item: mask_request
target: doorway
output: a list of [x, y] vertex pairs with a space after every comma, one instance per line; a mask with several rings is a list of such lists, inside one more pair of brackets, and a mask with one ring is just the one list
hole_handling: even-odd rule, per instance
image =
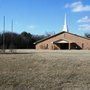
[[66, 50], [64, 49], [69, 49], [69, 43], [60, 43], [60, 49]]

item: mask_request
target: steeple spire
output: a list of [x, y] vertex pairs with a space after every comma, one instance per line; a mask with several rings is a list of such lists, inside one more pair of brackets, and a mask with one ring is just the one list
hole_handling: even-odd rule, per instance
[[68, 32], [68, 30], [67, 19], [66, 13], [65, 12], [65, 17], [64, 22], [63, 31]]

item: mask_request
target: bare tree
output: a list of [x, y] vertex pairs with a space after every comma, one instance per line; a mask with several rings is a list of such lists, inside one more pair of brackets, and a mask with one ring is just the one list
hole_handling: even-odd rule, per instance
[[49, 37], [55, 35], [55, 32], [46, 32], [45, 35], [47, 37]]
[[85, 37], [90, 38], [90, 33], [85, 33]]

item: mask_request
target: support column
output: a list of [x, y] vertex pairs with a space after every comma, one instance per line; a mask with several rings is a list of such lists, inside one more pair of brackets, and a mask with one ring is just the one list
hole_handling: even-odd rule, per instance
[[69, 51], [71, 49], [70, 45], [70, 41], [69, 44]]
[[82, 43], [82, 49], [84, 49], [84, 43]]

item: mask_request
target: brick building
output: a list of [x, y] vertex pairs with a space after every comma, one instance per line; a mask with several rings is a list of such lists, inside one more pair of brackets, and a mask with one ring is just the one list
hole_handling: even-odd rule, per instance
[[73, 49], [81, 50], [79, 49], [86, 50], [90, 50], [90, 39], [84, 37], [71, 33], [69, 33], [67, 24], [66, 19], [66, 14], [65, 16], [65, 23], [64, 24], [63, 31], [59, 33], [44, 39], [40, 40], [35, 43], [36, 45], [36, 49], [44, 49], [55, 50], [59, 50], [62, 49], [60, 50], [70, 49], [68, 50]]

